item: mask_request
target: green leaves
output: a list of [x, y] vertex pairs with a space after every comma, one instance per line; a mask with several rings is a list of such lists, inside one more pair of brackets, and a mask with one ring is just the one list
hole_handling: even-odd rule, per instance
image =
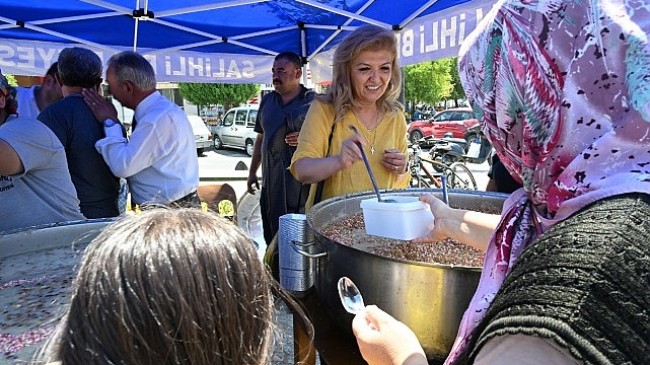
[[179, 89], [181, 96], [193, 104], [199, 105], [222, 104], [227, 109], [245, 102], [259, 93], [260, 86], [256, 84], [228, 84], [206, 83], [179, 83]]
[[418, 103], [424, 103], [432, 105], [439, 101], [446, 99], [460, 99], [464, 98], [464, 93], [458, 75], [456, 58], [448, 58], [439, 60], [426, 62], [405, 67], [404, 71], [405, 77], [405, 97], [407, 101]]

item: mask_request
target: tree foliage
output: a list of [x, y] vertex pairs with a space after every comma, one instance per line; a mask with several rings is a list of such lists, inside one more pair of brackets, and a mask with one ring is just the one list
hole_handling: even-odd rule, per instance
[[259, 93], [259, 85], [255, 84], [228, 84], [206, 83], [179, 83], [179, 89], [181, 96], [190, 102], [196, 105], [201, 105], [222, 104], [227, 109], [245, 102]]
[[[458, 70], [458, 59], [453, 57], [450, 73], [451, 71], [451, 80], [452, 88], [450, 98], [456, 101], [459, 99], [465, 99], [466, 95], [463, 88], [459, 77]], [[458, 107], [458, 105], [455, 106]]]
[[405, 86], [405, 97], [407, 102], [417, 103], [426, 103], [431, 105], [436, 102], [450, 97], [453, 88], [452, 81], [451, 68], [453, 63], [453, 59], [441, 59], [408, 66], [404, 68]]

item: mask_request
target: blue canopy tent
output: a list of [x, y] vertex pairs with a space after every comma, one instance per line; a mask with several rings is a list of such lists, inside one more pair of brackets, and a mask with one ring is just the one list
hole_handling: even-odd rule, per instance
[[402, 65], [455, 55], [463, 39], [493, 4], [494, 0], [195, 0], [188, 1], [167, 0], [0, 0], [0, 69], [7, 73], [42, 75], [63, 47], [78, 45], [93, 49], [105, 60], [112, 54], [127, 49], [135, 50], [146, 56], [155, 67], [159, 81], [216, 82], [267, 82], [273, 56], [282, 51], [293, 51], [301, 55], [315, 69], [329, 69], [328, 54], [347, 33], [362, 24], [369, 23], [395, 30], [400, 42], [400, 61]]

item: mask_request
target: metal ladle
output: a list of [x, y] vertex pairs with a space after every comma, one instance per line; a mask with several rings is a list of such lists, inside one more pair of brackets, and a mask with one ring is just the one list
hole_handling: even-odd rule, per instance
[[352, 280], [346, 277], [341, 277], [338, 282], [337, 288], [340, 299], [343, 306], [348, 313], [355, 315], [365, 309], [364, 302], [359, 290]]
[[441, 176], [442, 199], [445, 204], [448, 205], [449, 205], [448, 193], [447, 182], [447, 177], [444, 172]]
[[[378, 202], [382, 203], [397, 203], [398, 201], [394, 199], [382, 199], [379, 190], [378, 186], [365, 153], [363, 147], [360, 143], [356, 143], [359, 148], [366, 168], [371, 180], [375, 193], [376, 193]], [[350, 126], [350, 128], [354, 133], [358, 135], [358, 130], [354, 126]]]

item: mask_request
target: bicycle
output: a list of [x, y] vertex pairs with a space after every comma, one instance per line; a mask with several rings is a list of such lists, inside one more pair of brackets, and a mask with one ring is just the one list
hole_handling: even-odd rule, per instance
[[[446, 176], [446, 186], [450, 189], [454, 189], [477, 190], [477, 186], [476, 181], [472, 173], [464, 163], [460, 162], [454, 162], [449, 165], [420, 156], [422, 151], [419, 144], [415, 143], [409, 146], [409, 170], [411, 174], [410, 187], [425, 188], [429, 188], [433, 187], [438, 188], [442, 188], [442, 176]], [[430, 164], [434, 171], [429, 170], [425, 164]]]

